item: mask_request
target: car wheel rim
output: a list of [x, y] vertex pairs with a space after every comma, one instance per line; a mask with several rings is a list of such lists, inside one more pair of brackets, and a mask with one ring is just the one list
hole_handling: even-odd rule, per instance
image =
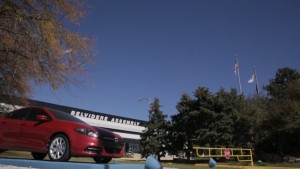
[[60, 137], [59, 137], [55, 139], [51, 142], [50, 149], [50, 156], [54, 159], [59, 159], [65, 154], [66, 148], [66, 143], [64, 139]]

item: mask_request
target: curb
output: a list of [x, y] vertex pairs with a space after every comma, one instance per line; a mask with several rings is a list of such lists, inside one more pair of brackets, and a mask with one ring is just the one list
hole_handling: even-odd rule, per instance
[[30, 160], [10, 159], [0, 159], [0, 164], [18, 166], [25, 167], [49, 169], [55, 169], [59, 168], [68, 169], [145, 169], [145, 165], [141, 164], [93, 164], [87, 163], [67, 162], [60, 162], [46, 161]]

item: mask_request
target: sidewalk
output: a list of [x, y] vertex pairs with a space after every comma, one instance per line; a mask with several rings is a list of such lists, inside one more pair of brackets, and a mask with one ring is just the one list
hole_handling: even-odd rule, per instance
[[[218, 167], [229, 168], [236, 169], [234, 168], [238, 169], [236, 168], [241, 169], [298, 169], [300, 168], [286, 167], [282, 167], [266, 166], [242, 166], [226, 165], [221, 165], [223, 164], [219, 165], [217, 163], [216, 168]], [[206, 167], [208, 165], [206, 164], [195, 164], [195, 166], [202, 166]]]

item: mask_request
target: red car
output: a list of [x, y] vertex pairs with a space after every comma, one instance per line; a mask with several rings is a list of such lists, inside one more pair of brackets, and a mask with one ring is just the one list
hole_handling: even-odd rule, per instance
[[83, 157], [92, 157], [98, 163], [108, 163], [113, 158], [119, 158], [123, 155], [125, 148], [123, 139], [118, 135], [108, 130], [98, 127], [91, 126], [77, 118], [67, 113], [53, 109], [42, 107], [28, 107], [19, 109], [7, 114], [0, 118], [0, 152], [7, 150], [30, 151], [34, 159], [41, 160], [45, 158], [48, 154], [50, 160], [57, 161], [68, 161], [72, 156]]

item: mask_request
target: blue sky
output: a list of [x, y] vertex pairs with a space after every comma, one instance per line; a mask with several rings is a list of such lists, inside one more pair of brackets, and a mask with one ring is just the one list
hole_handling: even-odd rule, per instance
[[177, 113], [176, 105], [183, 93], [187, 93], [192, 96], [196, 88], [200, 86], [209, 88], [214, 93], [222, 87], [228, 91], [232, 88], [238, 89], [238, 80], [234, 73], [234, 63], [235, 55], [238, 55], [240, 73], [242, 89], [245, 95], [255, 94], [255, 85], [247, 83], [253, 72], [253, 65], [256, 67], [259, 86], [267, 85], [270, 79], [275, 77], [275, 73], [278, 68], [287, 67], [299, 70], [300, 64], [300, 1], [296, 0], [93, 0], [89, 0], [92, 9], [79, 28], [79, 32], [96, 37], [96, 48], [98, 52], [93, 58], [95, 64], [87, 65], [88, 73], [83, 77], [86, 85], [79, 87], [73, 86], [59, 89], [53, 94], [47, 87], [37, 88], [33, 94], [32, 99], [94, 111], [143, 120], [148, 120], [147, 111], [149, 106], [147, 101], [137, 101], [141, 98], [151, 98], [158, 97], [162, 106], [161, 110], [169, 117]]

